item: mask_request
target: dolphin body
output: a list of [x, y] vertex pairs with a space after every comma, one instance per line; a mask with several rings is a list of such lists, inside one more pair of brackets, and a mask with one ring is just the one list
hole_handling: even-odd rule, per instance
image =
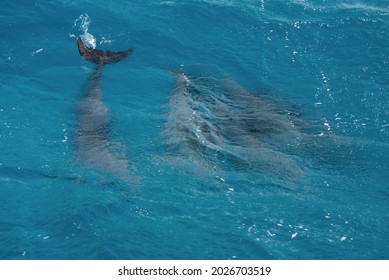
[[115, 63], [123, 59], [132, 53], [133, 49], [117, 52], [97, 50], [87, 47], [79, 36], [77, 43], [80, 55], [85, 59], [96, 64], [96, 67], [90, 75], [86, 89], [80, 101], [76, 112], [77, 118], [75, 137], [76, 156], [80, 162], [87, 166], [96, 168], [107, 172], [127, 182], [132, 178], [129, 174], [129, 162], [125, 154], [125, 146], [121, 144], [118, 140], [113, 139], [110, 129], [110, 124], [109, 111], [101, 99], [102, 95], [101, 85], [103, 64]]

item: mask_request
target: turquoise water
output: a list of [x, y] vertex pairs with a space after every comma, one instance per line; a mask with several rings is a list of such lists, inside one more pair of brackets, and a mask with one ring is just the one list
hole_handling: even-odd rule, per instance
[[[0, 259], [389, 259], [389, 213], [389, 117], [389, 7], [386, 1], [230, 0], [143, 1], [5, 1], [0, 12], [1, 51], [0, 76]], [[77, 129], [83, 116], [77, 109], [87, 90], [89, 77], [95, 66], [81, 58], [77, 50], [76, 39], [80, 35], [99, 49], [117, 51], [132, 47], [136, 49], [130, 57], [116, 64], [103, 66], [100, 105], [103, 110], [108, 133], [101, 135], [107, 146], [97, 146], [93, 156], [98, 165], [83, 161], [77, 156]], [[118, 164], [127, 171], [127, 177], [116, 171]], [[161, 68], [179, 71], [173, 74]]]

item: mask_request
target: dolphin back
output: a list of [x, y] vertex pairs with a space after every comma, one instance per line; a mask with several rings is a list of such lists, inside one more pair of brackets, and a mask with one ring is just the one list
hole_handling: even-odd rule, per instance
[[94, 49], [86, 46], [83, 42], [81, 38], [82, 37], [78, 37], [77, 43], [79, 52], [82, 57], [88, 61], [98, 64], [102, 64], [115, 63], [126, 57], [132, 53], [133, 49], [131, 48], [127, 50], [118, 52], [105, 51], [99, 50]]

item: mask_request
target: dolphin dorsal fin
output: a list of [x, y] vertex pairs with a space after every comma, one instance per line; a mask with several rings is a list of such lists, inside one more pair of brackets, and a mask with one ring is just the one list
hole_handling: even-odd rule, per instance
[[116, 52], [97, 50], [86, 46], [83, 42], [81, 38], [82, 37], [78, 37], [77, 43], [79, 52], [82, 57], [88, 61], [98, 64], [116, 63], [117, 62], [126, 57], [132, 53], [134, 49], [130, 48], [130, 49], [124, 51]]

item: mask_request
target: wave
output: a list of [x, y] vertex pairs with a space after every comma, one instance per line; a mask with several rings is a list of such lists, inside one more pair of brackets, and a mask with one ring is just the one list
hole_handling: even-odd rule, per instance
[[340, 8], [347, 9], [354, 9], [372, 12], [376, 12], [389, 13], [389, 6], [385, 7], [382, 7], [365, 4], [361, 2], [358, 2], [354, 3], [343, 3], [339, 5]]
[[354, 2], [346, 2], [338, 3], [338, 1], [332, 2], [334, 3], [328, 2], [324, 6], [324, 3], [320, 4], [314, 3], [314, 1], [300, 0], [291, 0], [290, 3], [296, 5], [303, 7], [306, 10], [325, 12], [331, 12], [342, 10], [360, 10], [370, 12], [389, 13], [389, 6], [383, 7], [370, 4], [366, 4], [360, 1]]

